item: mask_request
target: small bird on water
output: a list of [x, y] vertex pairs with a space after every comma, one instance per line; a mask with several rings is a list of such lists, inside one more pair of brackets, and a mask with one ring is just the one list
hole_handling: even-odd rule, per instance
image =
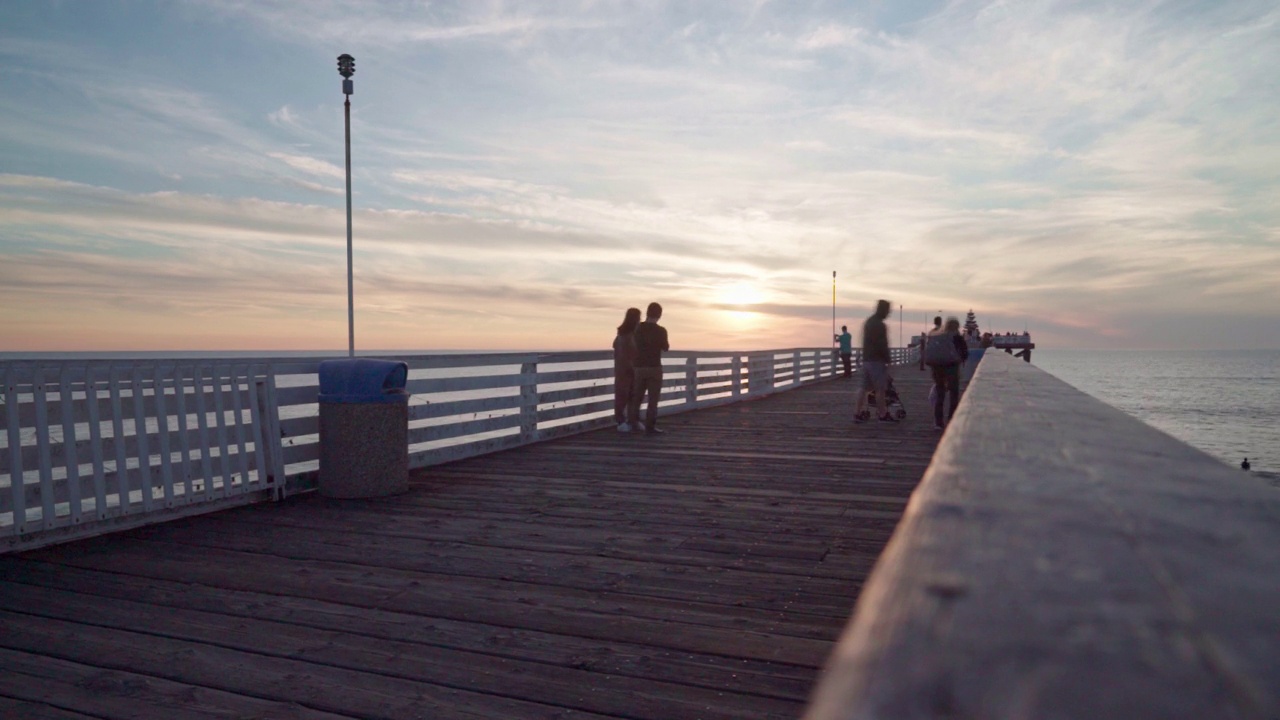
[[1251, 466], [1249, 462], [1247, 457], [1241, 462], [1241, 469], [1248, 471]]

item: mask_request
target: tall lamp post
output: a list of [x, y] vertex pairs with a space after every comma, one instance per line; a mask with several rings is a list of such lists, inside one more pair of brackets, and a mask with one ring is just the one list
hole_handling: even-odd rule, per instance
[[337, 58], [339, 74], [343, 77], [343, 92], [346, 97], [344, 105], [345, 123], [346, 193], [347, 228], [347, 275], [349, 343], [349, 357], [354, 357], [354, 329], [352, 227], [351, 158], [351, 143], [350, 98], [354, 90], [351, 78], [355, 71], [355, 62], [352, 56], [344, 53]]

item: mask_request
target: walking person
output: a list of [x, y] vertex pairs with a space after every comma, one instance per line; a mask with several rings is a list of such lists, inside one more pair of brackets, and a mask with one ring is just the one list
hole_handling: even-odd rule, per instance
[[631, 430], [627, 416], [632, 395], [635, 389], [635, 378], [634, 365], [636, 353], [634, 333], [641, 320], [641, 311], [637, 308], [627, 308], [622, 324], [617, 329], [617, 334], [613, 343], [615, 382], [615, 398], [614, 407], [615, 421], [620, 432], [627, 432]]
[[[628, 430], [643, 428], [648, 435], [663, 433], [656, 423], [663, 380], [662, 353], [670, 350], [667, 330], [658, 324], [663, 312], [661, 305], [653, 301], [647, 307], [645, 321], [637, 326], [634, 332], [636, 355], [633, 363], [635, 376], [633, 393], [628, 413]], [[639, 409], [647, 394], [649, 398], [644, 426], [639, 425]]]
[[851, 363], [852, 353], [852, 346], [851, 348], [852, 336], [848, 331], [847, 326], [841, 326], [842, 333], [834, 337], [839, 343], [839, 351], [844, 370], [844, 377], [847, 379], [852, 377]]
[[855, 412], [854, 423], [861, 423], [870, 419], [870, 413], [868, 409], [867, 391], [875, 391], [877, 415], [880, 422], [897, 423], [896, 419], [889, 414], [887, 407], [888, 366], [890, 362], [887, 327], [884, 320], [892, 313], [890, 301], [881, 299], [877, 303], [876, 311], [864, 322], [863, 335], [862, 366], [864, 374], [864, 386], [859, 392]]
[[[957, 318], [949, 317], [943, 327], [931, 331], [926, 339], [925, 352], [926, 363], [932, 368], [935, 400], [934, 405], [935, 429], [943, 430], [957, 409], [959, 401], [959, 369], [968, 357], [967, 344], [959, 332], [960, 324]], [[949, 393], [950, 412], [943, 415]]]

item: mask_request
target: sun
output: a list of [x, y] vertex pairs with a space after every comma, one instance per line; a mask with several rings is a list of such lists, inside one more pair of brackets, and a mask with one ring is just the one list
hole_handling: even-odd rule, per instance
[[748, 306], [764, 302], [765, 296], [756, 286], [743, 282], [727, 286], [721, 289], [719, 293], [719, 299], [721, 304], [736, 306]]

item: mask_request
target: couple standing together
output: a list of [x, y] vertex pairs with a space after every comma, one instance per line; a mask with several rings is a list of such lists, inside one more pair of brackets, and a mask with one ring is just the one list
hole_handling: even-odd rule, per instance
[[[650, 435], [663, 432], [656, 424], [659, 401], [663, 382], [662, 353], [669, 350], [668, 331], [657, 323], [662, 315], [662, 306], [655, 301], [648, 305], [644, 322], [640, 322], [640, 311], [636, 308], [628, 308], [623, 322], [619, 327], [613, 344], [615, 368], [615, 421], [620, 432], [643, 431]], [[647, 393], [648, 403], [644, 424], [639, 422], [639, 408]]]

